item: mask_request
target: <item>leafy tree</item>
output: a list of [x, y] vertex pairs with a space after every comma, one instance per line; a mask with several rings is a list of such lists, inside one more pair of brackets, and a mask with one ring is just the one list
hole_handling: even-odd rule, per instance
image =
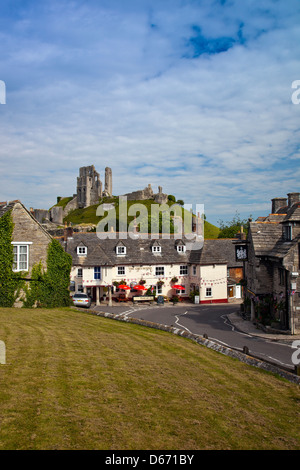
[[221, 220], [218, 221], [219, 227], [220, 227], [220, 231], [218, 237], [219, 238], [234, 238], [241, 230], [241, 226], [243, 226], [243, 230], [246, 235], [247, 235], [249, 227], [249, 220], [247, 219], [241, 219], [240, 215], [236, 212], [236, 213], [232, 220], [230, 221], [225, 222]]

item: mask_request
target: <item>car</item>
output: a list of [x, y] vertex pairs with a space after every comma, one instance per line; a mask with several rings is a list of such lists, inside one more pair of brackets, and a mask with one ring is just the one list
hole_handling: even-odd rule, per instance
[[83, 293], [77, 293], [72, 297], [73, 303], [73, 305], [76, 306], [88, 308], [91, 306], [91, 299], [87, 294]]

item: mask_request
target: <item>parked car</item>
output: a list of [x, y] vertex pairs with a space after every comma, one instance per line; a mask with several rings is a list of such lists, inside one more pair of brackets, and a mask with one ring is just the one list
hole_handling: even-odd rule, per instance
[[91, 305], [91, 299], [87, 294], [83, 293], [75, 293], [72, 299], [73, 301], [73, 305], [76, 306], [89, 308]]

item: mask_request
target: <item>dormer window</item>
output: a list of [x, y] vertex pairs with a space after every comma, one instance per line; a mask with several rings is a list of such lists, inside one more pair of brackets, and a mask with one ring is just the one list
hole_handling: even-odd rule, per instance
[[160, 243], [157, 241], [155, 241], [152, 246], [152, 253], [158, 254], [156, 253], [161, 253], [162, 250], [161, 247]]
[[161, 246], [158, 244], [154, 244], [152, 247], [152, 253], [161, 253], [162, 249], [161, 251]]
[[126, 255], [126, 247], [123, 245], [119, 245], [116, 247], [116, 251], [117, 255]]
[[85, 246], [78, 246], [77, 249], [77, 255], [80, 256], [86, 256], [87, 254], [87, 247]]
[[175, 244], [176, 246], [177, 252], [182, 254], [186, 252], [186, 247], [183, 241], [181, 240], [177, 240]]

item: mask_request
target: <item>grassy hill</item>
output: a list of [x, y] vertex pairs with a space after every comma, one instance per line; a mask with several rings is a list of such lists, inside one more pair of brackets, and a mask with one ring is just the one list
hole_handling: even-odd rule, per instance
[[[97, 217], [96, 212], [99, 205], [98, 204], [82, 209], [77, 209], [70, 212], [64, 220], [68, 223], [70, 222], [74, 225], [79, 224], [94, 224], [96, 225], [101, 221], [102, 217]], [[127, 201], [128, 207], [128, 211], [130, 211], [130, 207], [136, 204], [140, 204], [146, 208], [148, 216], [142, 223], [140, 231], [147, 232], [151, 232], [151, 206], [156, 203], [152, 200], [140, 200], [138, 201]], [[218, 238], [219, 228], [205, 221], [204, 229], [205, 233], [205, 238]], [[100, 202], [100, 204], [105, 203], [113, 203], [116, 209], [117, 231], [119, 227], [119, 197], [113, 197], [111, 198], [103, 198]], [[127, 223], [129, 224], [134, 221], [134, 216], [128, 216]], [[57, 204], [62, 206], [66, 205], [66, 200], [62, 200]], [[173, 233], [173, 220], [171, 219], [170, 223], [171, 233]], [[168, 205], [172, 206], [175, 202], [169, 201]], [[160, 225], [160, 232], [161, 230], [161, 223]], [[68, 198], [66, 198], [68, 203]]]
[[187, 339], [162, 331], [116, 321], [69, 309], [8, 309], [0, 309], [0, 339], [6, 343], [6, 365], [0, 365], [2, 385], [0, 389], [1, 416], [0, 437], [0, 450], [160, 450], [184, 449], [231, 450], [295, 450], [300, 448], [299, 412], [300, 392], [299, 386], [201, 346]]

